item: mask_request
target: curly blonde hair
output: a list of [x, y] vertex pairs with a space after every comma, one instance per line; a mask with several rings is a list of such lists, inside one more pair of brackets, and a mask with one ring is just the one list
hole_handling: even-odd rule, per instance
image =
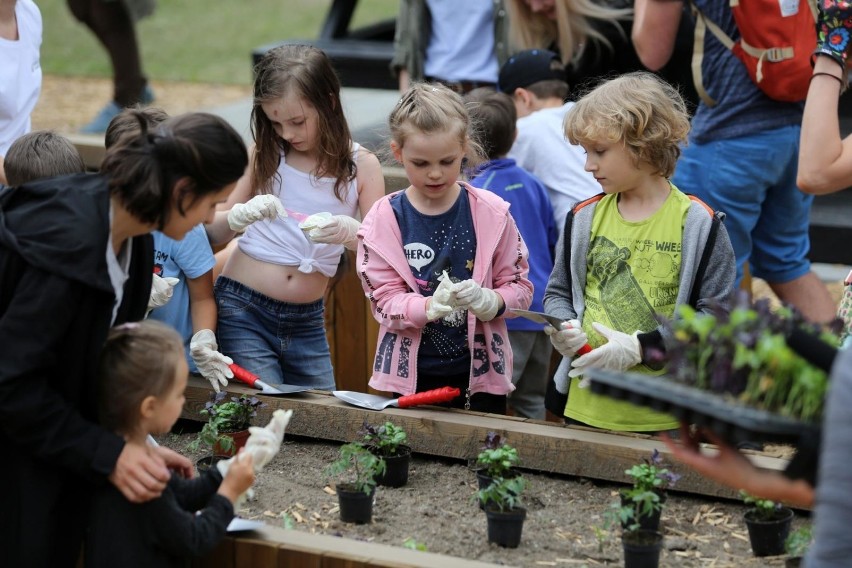
[[643, 162], [651, 164], [659, 174], [667, 178], [671, 176], [690, 128], [689, 118], [684, 101], [676, 89], [653, 74], [646, 72], [634, 72], [604, 82], [580, 99], [567, 114], [564, 121], [564, 134], [571, 144], [588, 144], [598, 142], [614, 143], [621, 142], [638, 163]]
[[612, 46], [606, 37], [592, 25], [592, 20], [600, 20], [616, 26], [614, 20], [627, 20], [633, 15], [633, 9], [619, 9], [603, 6], [592, 0], [555, 0], [556, 17], [554, 21], [541, 14], [532, 12], [525, 0], [505, 0], [508, 13], [510, 43], [515, 51], [539, 48], [550, 48], [553, 44], [557, 45], [563, 63], [569, 66], [580, 59], [589, 41], [597, 42], [612, 50]]

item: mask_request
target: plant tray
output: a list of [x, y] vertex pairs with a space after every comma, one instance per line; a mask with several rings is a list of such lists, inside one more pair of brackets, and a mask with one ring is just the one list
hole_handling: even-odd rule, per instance
[[818, 430], [818, 425], [801, 421], [744, 405], [731, 398], [683, 384], [660, 376], [651, 376], [634, 373], [621, 373], [598, 369], [590, 369], [586, 375], [591, 381], [592, 392], [671, 414], [681, 421], [711, 430], [729, 443], [751, 442], [760, 443], [785, 443], [796, 442], [805, 432]]

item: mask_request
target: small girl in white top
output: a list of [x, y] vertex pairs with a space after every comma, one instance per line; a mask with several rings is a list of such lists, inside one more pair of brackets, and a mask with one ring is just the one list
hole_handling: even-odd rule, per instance
[[[352, 217], [359, 213], [362, 217], [385, 192], [380, 162], [373, 154], [353, 142], [341, 105], [339, 81], [327, 56], [320, 50], [306, 45], [284, 45], [268, 51], [255, 68], [252, 128], [255, 144], [251, 153], [249, 170], [230, 197], [228, 223], [232, 231], [246, 230], [214, 286], [219, 312], [218, 337], [222, 351], [230, 354], [235, 362], [272, 384], [331, 390], [336, 385], [324, 328], [323, 297], [329, 280], [335, 273], [344, 247], [355, 250], [360, 223]], [[299, 227], [311, 214], [328, 213], [308, 232]]]

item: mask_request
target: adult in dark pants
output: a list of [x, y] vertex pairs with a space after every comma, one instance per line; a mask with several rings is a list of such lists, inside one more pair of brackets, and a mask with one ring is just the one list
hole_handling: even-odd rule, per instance
[[79, 555], [91, 493], [94, 486], [110, 481], [132, 502], [143, 502], [159, 496], [169, 478], [167, 466], [191, 473], [190, 461], [171, 451], [128, 442], [97, 424], [96, 363], [109, 326], [143, 318], [150, 293], [153, 265], [152, 230], [158, 229], [176, 240], [200, 222], [212, 220], [217, 203], [224, 202], [247, 165], [247, 152], [240, 135], [219, 117], [198, 113], [172, 118], [149, 134], [145, 120], [140, 120], [141, 135], [125, 137], [106, 154], [100, 175], [78, 174], [33, 182], [0, 192], [0, 445], [12, 456], [0, 470], [0, 482], [5, 494], [0, 507], [0, 567], [72, 567]]
[[80, 130], [85, 133], [96, 134], [105, 132], [110, 120], [124, 108], [139, 104], [147, 104], [153, 101], [153, 94], [143, 73], [135, 26], [135, 21], [152, 13], [154, 6], [153, 0], [68, 0], [68, 6], [74, 17], [89, 28], [106, 50], [109, 57], [113, 73], [114, 98], [106, 105], [93, 120]]

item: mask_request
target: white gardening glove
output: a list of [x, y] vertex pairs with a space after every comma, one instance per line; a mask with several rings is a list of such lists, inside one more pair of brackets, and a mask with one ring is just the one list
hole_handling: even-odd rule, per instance
[[279, 198], [274, 195], [268, 194], [255, 196], [247, 202], [242, 204], [235, 204], [228, 213], [228, 223], [232, 231], [240, 232], [253, 223], [265, 219], [273, 220], [277, 217], [288, 217], [287, 213]]
[[455, 300], [454, 307], [462, 309], [466, 309], [473, 313], [476, 317], [482, 321], [490, 321], [495, 317], [500, 307], [499, 296], [495, 291], [487, 288], [483, 288], [474, 281], [470, 279], [454, 284]]
[[570, 378], [584, 374], [587, 368], [599, 368], [620, 371], [626, 370], [640, 363], [642, 359], [641, 352], [641, 346], [637, 337], [638, 331], [631, 335], [611, 329], [595, 321], [592, 328], [609, 341], [577, 359], [572, 362], [572, 369], [569, 373]]
[[434, 321], [447, 316], [454, 311], [453, 302], [453, 283], [445, 270], [438, 278], [440, 282], [432, 296], [427, 302], [426, 309], [426, 317], [428, 321]]
[[[333, 244], [342, 244], [346, 248], [350, 250], [356, 250], [358, 242], [357, 233], [360, 227], [360, 222], [352, 217], [341, 215], [332, 215], [334, 216], [317, 219], [314, 228], [309, 231], [308, 235], [311, 240], [318, 243]], [[310, 221], [310, 216], [305, 222]]]
[[172, 297], [175, 285], [180, 281], [179, 278], [169, 277], [163, 278], [156, 274], [153, 274], [152, 286], [148, 304], [148, 311], [164, 306]]
[[[272, 418], [268, 425], [264, 427], [253, 426], [249, 428], [250, 435], [241, 454], [250, 453], [253, 458], [253, 467], [256, 472], [260, 471], [278, 452], [283, 441], [286, 428], [293, 414], [292, 410], [277, 409], [273, 413]], [[239, 455], [217, 463], [217, 468], [223, 478], [227, 475], [228, 470], [233, 460], [239, 458]], [[241, 504], [247, 496], [252, 496], [253, 491], [250, 489], [238, 498], [237, 503]]]
[[587, 336], [583, 330], [580, 321], [574, 319], [562, 322], [560, 331], [550, 325], [545, 325], [544, 330], [545, 334], [548, 335], [554, 347], [563, 357], [572, 358], [576, 355], [577, 351], [588, 342]]
[[216, 393], [220, 393], [220, 383], [223, 388], [228, 385], [228, 378], [233, 378], [233, 372], [229, 367], [233, 360], [219, 352], [218, 347], [214, 333], [208, 329], [203, 329], [194, 334], [190, 342], [190, 354], [198, 370], [211, 384]]

